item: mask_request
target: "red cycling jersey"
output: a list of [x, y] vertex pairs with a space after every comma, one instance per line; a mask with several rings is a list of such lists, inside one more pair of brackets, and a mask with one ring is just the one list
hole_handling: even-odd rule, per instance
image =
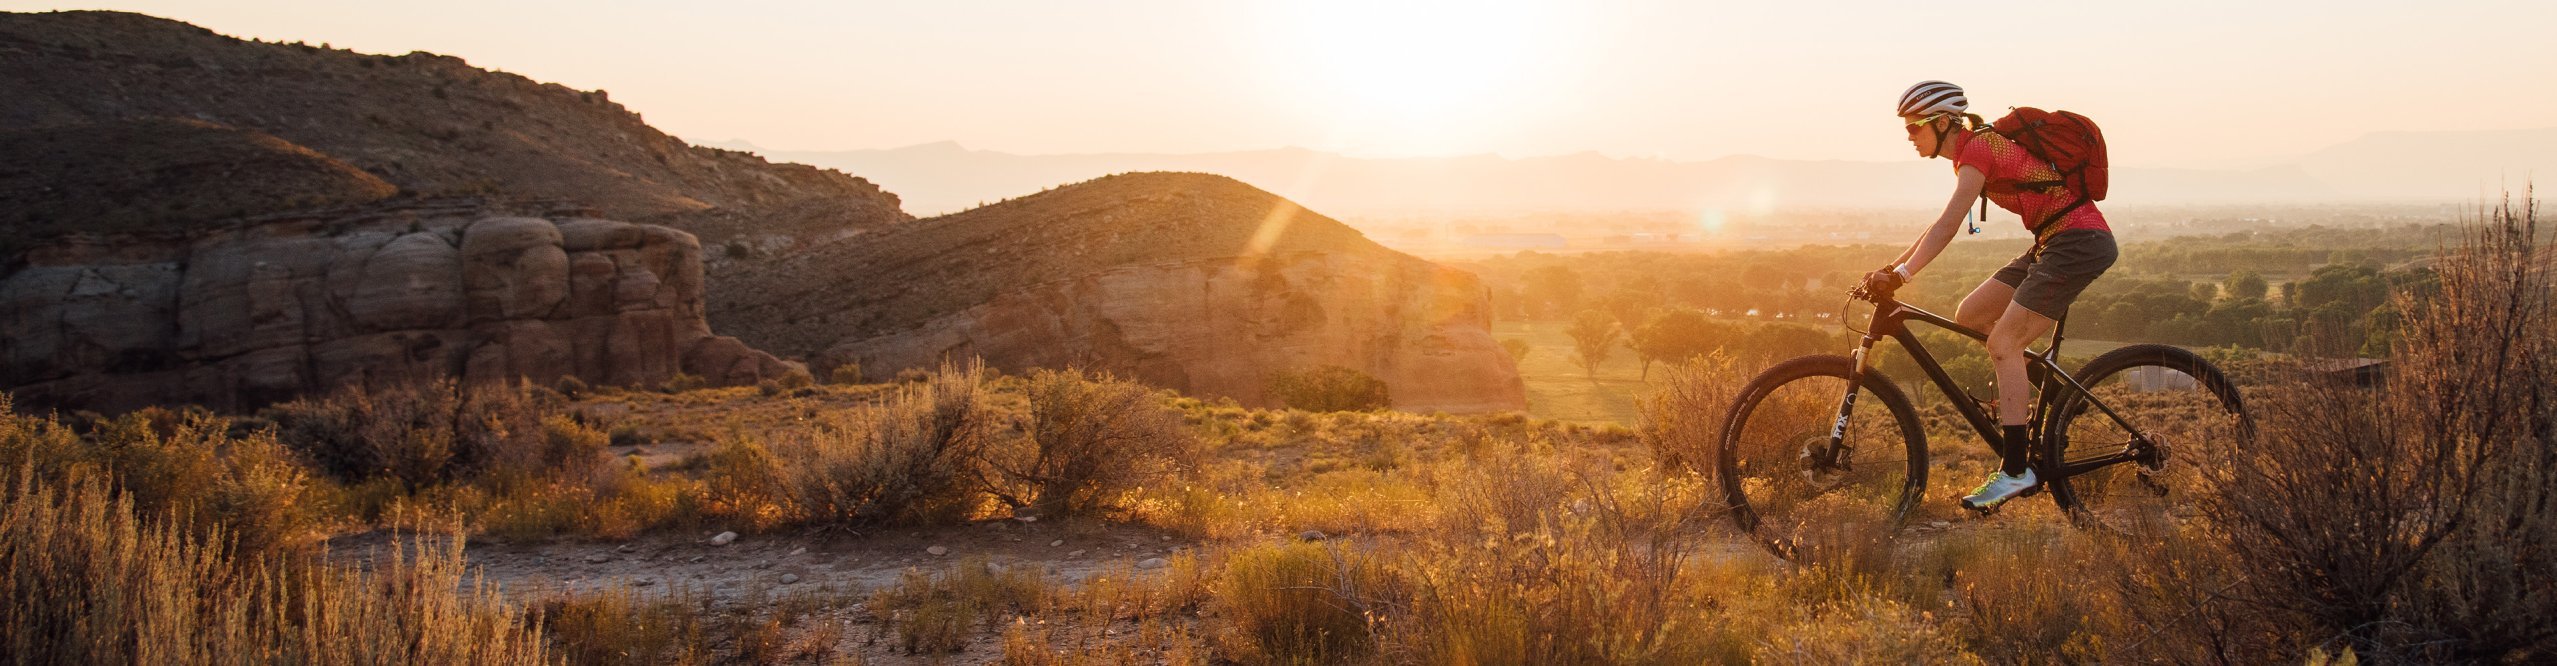
[[[2020, 216], [2029, 233], [2039, 223], [2079, 200], [2080, 195], [2059, 183], [2063, 178], [2050, 163], [2034, 156], [2023, 147], [1992, 131], [1953, 132], [1949, 154], [1957, 170], [1964, 166], [1974, 167], [1986, 176], [1985, 195], [1996, 206]], [[2040, 229], [2037, 242], [2061, 231], [2071, 229], [2092, 229], [2109, 231], [2109, 225], [2091, 200], [2069, 210], [2060, 220]]]

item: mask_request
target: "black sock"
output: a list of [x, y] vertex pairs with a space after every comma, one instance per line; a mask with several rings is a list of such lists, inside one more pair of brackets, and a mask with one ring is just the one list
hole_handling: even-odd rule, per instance
[[2028, 452], [2031, 445], [2028, 427], [2023, 425], [2004, 425], [2003, 432], [2005, 442], [2003, 449], [2003, 473], [2009, 476], [2020, 476], [2027, 471]]

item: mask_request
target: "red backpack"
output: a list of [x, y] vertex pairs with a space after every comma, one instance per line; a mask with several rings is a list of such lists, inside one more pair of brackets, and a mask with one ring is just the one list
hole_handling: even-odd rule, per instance
[[2028, 150], [2033, 155], [2051, 163], [2062, 176], [2062, 181], [2027, 185], [2064, 185], [2081, 196], [2081, 200], [2058, 212], [2043, 224], [2055, 221], [2078, 206], [2090, 201], [2100, 201], [2106, 198], [2109, 181], [2109, 168], [2104, 141], [2098, 126], [2085, 116], [2070, 111], [2047, 111], [2030, 107], [2016, 107], [1990, 125], [1993, 131]]

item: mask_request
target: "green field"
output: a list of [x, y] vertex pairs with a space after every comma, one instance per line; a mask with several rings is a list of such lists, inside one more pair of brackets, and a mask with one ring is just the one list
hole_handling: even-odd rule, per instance
[[[1561, 321], [1495, 322], [1493, 329], [1495, 339], [1525, 338], [1532, 350], [1518, 365], [1525, 387], [1530, 414], [1540, 418], [1589, 423], [1612, 423], [1631, 426], [1639, 421], [1638, 402], [1655, 388], [1642, 379], [1641, 365], [1630, 349], [1619, 346], [1591, 377], [1577, 363], [1572, 338], [1565, 332], [1570, 323]], [[1662, 378], [1664, 369], [1655, 363], [1651, 376], [1654, 381]]]

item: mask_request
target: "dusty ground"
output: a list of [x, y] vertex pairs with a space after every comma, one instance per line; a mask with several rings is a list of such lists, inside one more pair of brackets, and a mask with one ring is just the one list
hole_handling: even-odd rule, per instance
[[[615, 542], [565, 540], [519, 543], [474, 539], [465, 551], [471, 566], [510, 599], [537, 599], [553, 593], [623, 586], [671, 586], [707, 594], [722, 603], [732, 603], [760, 587], [770, 593], [820, 589], [857, 595], [893, 583], [905, 569], [940, 570], [977, 557], [999, 567], [1040, 566], [1062, 583], [1079, 583], [1095, 571], [1132, 566], [1149, 558], [1165, 557], [1197, 545], [1141, 526], [1088, 522], [1045, 524], [1003, 520], [962, 527], [888, 530], [876, 533], [742, 535], [725, 546], [710, 543], [716, 532], [697, 535], [662, 534]], [[395, 537], [379, 531], [337, 539], [330, 546], [340, 559], [362, 567], [380, 556]]]
[[[858, 655], [862, 664], [986, 664], [1003, 658], [1002, 633], [991, 628], [975, 633], [964, 651], [952, 654], [909, 655], [900, 649], [886, 624], [867, 608], [870, 592], [893, 585], [909, 568], [939, 573], [980, 559], [993, 567], [1037, 567], [1062, 586], [1077, 586], [1094, 576], [1126, 571], [1140, 577], [1160, 574], [1139, 564], [1194, 548], [1197, 544], [1141, 527], [1088, 521], [1063, 524], [1003, 520], [960, 527], [888, 530], [875, 533], [741, 535], [725, 546], [710, 543], [715, 533], [650, 535], [623, 542], [561, 540], [515, 544], [475, 538], [464, 552], [478, 579], [516, 604], [536, 604], [568, 594], [621, 588], [636, 591], [643, 598], [676, 598], [722, 610], [764, 609], [784, 599], [804, 599], [819, 608], [793, 630], [792, 649], [838, 656]], [[333, 557], [360, 568], [389, 555], [387, 549], [398, 539], [445, 539], [439, 536], [399, 535], [379, 531], [336, 539], [330, 546]], [[1131, 634], [1132, 620], [1089, 628], [1090, 641], [1118, 641]]]

